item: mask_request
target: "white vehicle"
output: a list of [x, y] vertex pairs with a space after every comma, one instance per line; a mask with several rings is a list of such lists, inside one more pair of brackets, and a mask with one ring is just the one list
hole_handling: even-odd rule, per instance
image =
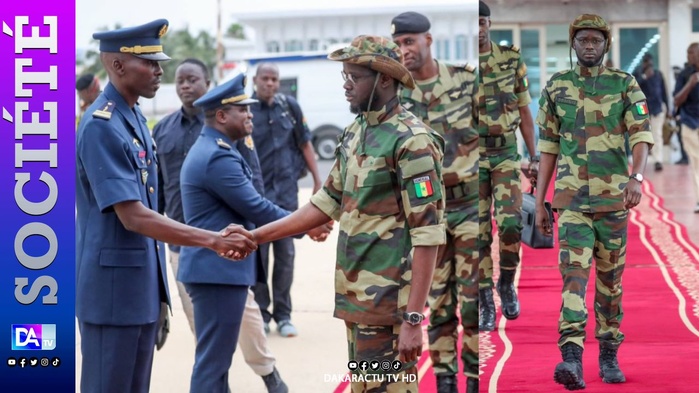
[[321, 51], [281, 55], [268, 54], [246, 57], [245, 62], [250, 86], [259, 64], [270, 62], [276, 64], [280, 71], [280, 92], [290, 95], [296, 98], [302, 109], [313, 138], [312, 142], [319, 157], [326, 160], [334, 159], [334, 154], [338, 139], [344, 128], [354, 120], [355, 116], [349, 110], [349, 104], [346, 100], [343, 87], [343, 80], [341, 76], [342, 64], [327, 59], [327, 52]]

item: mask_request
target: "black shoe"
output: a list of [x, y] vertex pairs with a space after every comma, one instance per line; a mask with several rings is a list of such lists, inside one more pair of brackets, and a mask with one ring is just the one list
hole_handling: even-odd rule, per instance
[[599, 368], [600, 367], [599, 375], [605, 383], [622, 383], [626, 381], [623, 373], [620, 369], [618, 364], [617, 355], [619, 345], [603, 341], [600, 341]]
[[492, 288], [485, 288], [479, 290], [479, 306], [480, 310], [479, 321], [479, 331], [493, 331], [495, 327], [495, 306], [493, 298]]
[[458, 393], [457, 384], [457, 379], [456, 375], [446, 374], [436, 375], [437, 393]]
[[687, 158], [683, 158], [675, 162], [676, 165], [688, 165], [688, 160]]
[[662, 163], [658, 162], [656, 162], [654, 167], [656, 172], [658, 171], [662, 171], [663, 170], [663, 166]]
[[501, 308], [504, 317], [510, 320], [516, 319], [520, 314], [520, 306], [516, 292], [514, 283], [514, 279], [516, 271], [514, 270], [501, 270], [500, 277], [496, 287], [501, 299]]
[[275, 367], [271, 373], [262, 377], [268, 392], [271, 393], [288, 393], [288, 387], [281, 378], [276, 367]]
[[567, 390], [579, 390], [585, 388], [585, 383], [583, 379], [582, 358], [583, 348], [573, 343], [566, 343], [561, 348], [563, 362], [560, 362], [556, 367], [554, 373], [554, 382], [564, 385]]
[[466, 389], [466, 393], [478, 393], [479, 388], [478, 387], [479, 383], [479, 379], [470, 377], [467, 378]]

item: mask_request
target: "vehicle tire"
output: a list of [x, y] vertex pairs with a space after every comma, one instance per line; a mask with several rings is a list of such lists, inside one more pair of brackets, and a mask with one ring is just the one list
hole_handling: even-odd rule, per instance
[[335, 157], [335, 150], [338, 142], [338, 138], [342, 131], [340, 129], [333, 127], [324, 127], [313, 132], [313, 145], [316, 152], [321, 160], [333, 160]]

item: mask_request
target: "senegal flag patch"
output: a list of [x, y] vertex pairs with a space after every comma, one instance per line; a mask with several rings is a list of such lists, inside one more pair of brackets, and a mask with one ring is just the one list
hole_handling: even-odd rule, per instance
[[649, 113], [646, 102], [644, 100], [643, 102], [639, 102], [635, 104], [636, 111], [638, 115], [646, 115]]
[[433, 191], [432, 184], [431, 180], [429, 176], [422, 177], [413, 179], [414, 184], [417, 198], [426, 198], [433, 195]]

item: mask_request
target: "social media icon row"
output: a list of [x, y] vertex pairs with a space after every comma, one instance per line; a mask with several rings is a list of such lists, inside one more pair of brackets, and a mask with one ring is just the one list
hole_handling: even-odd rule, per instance
[[348, 369], [351, 371], [355, 371], [358, 369], [363, 371], [367, 371], [369, 369], [373, 371], [377, 371], [380, 369], [384, 371], [390, 371], [388, 370], [399, 371], [402, 369], [402, 363], [398, 360], [391, 362], [389, 360], [377, 361], [379, 360], [365, 361], [367, 360], [360, 361], [350, 360], [348, 363]]
[[61, 363], [60, 358], [56, 357], [51, 359], [44, 357], [39, 360], [38, 358], [34, 357], [29, 358], [21, 357], [18, 359], [11, 357], [7, 359], [7, 366], [12, 367], [19, 366], [20, 368], [31, 367], [37, 367], [39, 364], [43, 367], [47, 367], [50, 365], [54, 367], [59, 367]]

